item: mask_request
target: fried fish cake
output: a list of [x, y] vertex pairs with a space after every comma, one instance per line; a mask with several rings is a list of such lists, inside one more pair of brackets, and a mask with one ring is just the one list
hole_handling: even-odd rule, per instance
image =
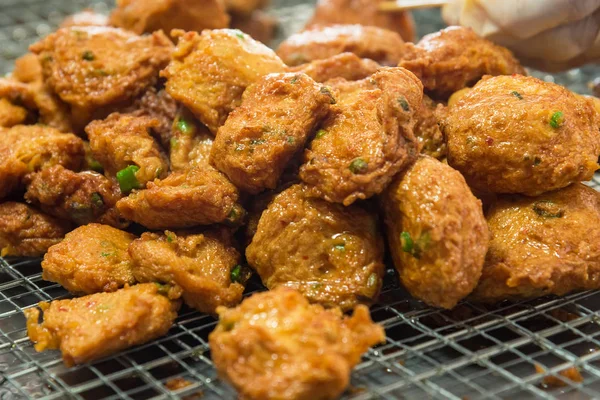
[[41, 64], [37, 56], [32, 53], [27, 53], [15, 60], [15, 65], [14, 70], [11, 75], [11, 78], [22, 83], [41, 83], [43, 80], [43, 76]]
[[132, 262], [127, 250], [129, 245], [135, 238], [133, 234], [105, 225], [92, 223], [77, 228], [67, 234], [64, 240], [50, 248], [41, 264], [43, 270], [42, 279], [49, 281], [56, 282], [72, 293], [85, 294], [100, 292], [112, 292], [127, 284], [135, 284], [135, 279], [132, 272]]
[[210, 160], [213, 165], [227, 176], [240, 190], [255, 194], [265, 189], [274, 189], [289, 161], [304, 148], [306, 142], [316, 126], [329, 110], [329, 105], [335, 101], [328, 89], [318, 84], [306, 75], [301, 73], [278, 73], [264, 76], [246, 89], [240, 106], [231, 113], [225, 123], [219, 130], [212, 148]]
[[449, 27], [438, 32], [424, 36], [417, 44], [407, 43], [404, 48], [398, 65], [411, 71], [422, 80], [425, 90], [437, 99], [443, 100], [456, 91], [472, 85], [485, 75], [503, 75], [520, 74], [525, 75], [524, 69], [509, 50], [480, 37], [469, 28], [461, 27]]
[[157, 178], [163, 178], [167, 176], [169, 167], [168, 159], [152, 136], [148, 132], [160, 126], [160, 120], [146, 116], [136, 116], [128, 114], [113, 113], [103, 120], [95, 120], [86, 127], [93, 156], [104, 168], [106, 175], [112, 177], [116, 176], [118, 172], [132, 165], [138, 168], [134, 173], [138, 188], [142, 187], [147, 183]]
[[24, 124], [28, 118], [29, 115], [27, 110], [24, 108], [14, 104], [5, 98], [0, 98], [0, 127], [4, 127], [9, 128], [20, 124]]
[[415, 26], [414, 21], [410, 12], [385, 12], [378, 9], [382, 0], [318, 0], [313, 16], [306, 25], [306, 29], [310, 29], [316, 26], [327, 26], [337, 24], [357, 24], [367, 26], [373, 26], [397, 32], [406, 42], [413, 42], [415, 37]]
[[424, 94], [422, 105], [420, 111], [416, 117], [416, 123], [414, 129], [414, 133], [419, 143], [419, 152], [428, 155], [440, 160], [445, 158], [447, 153], [447, 147], [445, 139], [438, 124], [437, 103]]
[[210, 154], [214, 140], [213, 136], [206, 126], [198, 122], [190, 112], [183, 108], [177, 114], [171, 131], [169, 159], [170, 158], [171, 171], [178, 172], [186, 171], [196, 166], [201, 166], [208, 169], [215, 169], [209, 164]]
[[168, 64], [173, 45], [170, 40], [160, 31], [148, 36], [138, 36], [133, 33], [117, 28], [90, 26], [77, 26], [69, 28], [63, 28], [30, 46], [30, 50], [39, 56], [41, 62], [46, 83], [61, 99], [70, 105], [75, 115], [82, 121], [89, 121], [98, 109], [115, 106], [132, 100], [157, 81], [159, 71]]
[[71, 114], [68, 106], [54, 95], [43, 82], [37, 82], [25, 83], [12, 79], [0, 78], [0, 97], [5, 99], [16, 105], [26, 109], [31, 113], [38, 115], [38, 122], [58, 130], [62, 132], [69, 133], [73, 131], [73, 125], [71, 119]]
[[399, 35], [395, 32], [371, 26], [353, 25], [331, 25], [333, 26], [317, 27], [291, 35], [277, 48], [277, 54], [288, 66], [294, 66], [328, 58], [346, 52], [353, 53], [362, 58], [372, 59], [380, 64], [388, 66], [396, 66], [404, 50], [405, 44]]
[[331, 79], [338, 78], [342, 78], [351, 81], [360, 80], [366, 78], [374, 73], [381, 67], [377, 62], [365, 58], [361, 58], [353, 53], [346, 52], [324, 59], [315, 61], [290, 68], [290, 72], [303, 72], [317, 82], [323, 83]]
[[230, 382], [238, 391], [241, 398], [252, 400], [284, 400], [337, 399], [348, 385], [352, 368], [360, 362], [361, 355], [370, 347], [385, 340], [383, 327], [372, 322], [367, 307], [362, 305], [356, 307], [352, 317], [343, 316], [339, 309], [325, 310], [321, 305], [311, 305], [297, 292], [288, 288], [279, 288], [272, 291], [254, 294], [234, 309], [218, 308], [219, 323], [209, 337], [211, 355], [220, 377]]
[[348, 205], [359, 199], [365, 199], [381, 192], [389, 183], [395, 174], [416, 158], [418, 144], [413, 132], [416, 114], [420, 109], [423, 95], [421, 83], [413, 74], [403, 68], [383, 68], [365, 80], [347, 83], [343, 90], [336, 90], [337, 104], [331, 106], [331, 110], [304, 154], [304, 163], [300, 169], [300, 179], [309, 185], [322, 197], [329, 201], [338, 202]]
[[159, 282], [174, 285], [182, 290], [182, 298], [186, 304], [202, 312], [214, 314], [217, 306], [236, 306], [241, 300], [245, 282], [250, 272], [240, 266], [241, 258], [234, 244], [232, 233], [229, 229], [216, 227], [199, 233], [166, 231], [162, 234], [146, 232], [129, 246], [129, 253], [133, 261], [133, 273], [138, 282]]
[[394, 263], [403, 284], [413, 296], [432, 306], [451, 309], [474, 289], [481, 274], [485, 256], [488, 247], [489, 235], [481, 203], [471, 192], [460, 173], [446, 165], [428, 156], [420, 156], [416, 163], [405, 172], [397, 176], [382, 197], [388, 240]]
[[84, 158], [84, 150], [83, 141], [74, 135], [62, 133], [55, 129], [38, 125], [18, 125], [11, 128], [0, 128], [0, 199], [5, 197], [20, 187], [26, 174], [38, 170], [59, 164], [70, 169], [77, 170], [82, 166]]
[[[78, 298], [39, 303], [38, 307], [26, 309], [24, 313], [27, 320], [27, 332], [31, 341], [35, 342], [35, 350], [42, 351], [49, 349], [60, 349], [64, 363], [67, 367], [92, 361], [109, 355], [136, 345], [148, 342], [166, 334], [176, 318], [180, 302], [169, 300], [162, 292], [160, 285], [149, 283], [124, 288], [112, 293], [98, 293]], [[43, 321], [39, 322], [41, 308], [43, 312]]]
[[225, 10], [225, 6], [223, 0], [117, 0], [116, 8], [111, 12], [109, 21], [110, 25], [119, 27], [139, 34], [150, 33], [160, 30], [168, 33], [175, 29], [180, 29], [200, 32], [205, 29], [228, 28], [230, 19]]
[[243, 216], [243, 210], [237, 202], [238, 198], [238, 191], [223, 174], [213, 168], [200, 166], [196, 166], [186, 171], [171, 173], [166, 179], [148, 183], [147, 189], [135, 192], [117, 202], [117, 207], [122, 217], [140, 224], [150, 229], [176, 229], [216, 223], [236, 223]]
[[27, 191], [24, 196], [28, 202], [39, 207], [45, 212], [58, 218], [71, 221], [78, 225], [84, 225], [93, 222], [97, 222], [123, 228], [124, 223], [119, 220], [115, 207], [116, 203], [121, 196], [121, 192], [115, 182], [94, 171], [72, 172], [59, 164], [27, 176]]
[[448, 147], [448, 163], [462, 173], [471, 186], [478, 190], [499, 193], [518, 193], [534, 195], [564, 187], [574, 182], [590, 180], [598, 166], [597, 162], [600, 152], [599, 117], [590, 101], [573, 93], [561, 86], [534, 78], [516, 75], [491, 77], [482, 80], [448, 109], [448, 116], [441, 121], [441, 127], [447, 139]]
[[383, 241], [378, 232], [376, 218], [357, 205], [346, 207], [311, 196], [302, 185], [294, 185], [277, 195], [261, 215], [252, 241], [246, 250], [247, 261], [252, 268], [257, 271], [266, 287], [273, 289], [280, 286], [290, 287], [298, 290], [311, 301], [330, 307], [338, 306], [345, 310], [351, 309], [358, 303], [372, 304], [376, 299], [380, 290], [384, 273], [383, 254]]
[[473, 300], [489, 303], [497, 302], [507, 299], [515, 300], [533, 298], [550, 294], [563, 295], [573, 291], [596, 289], [600, 288], [600, 193], [580, 183], [576, 183], [565, 188], [535, 197], [512, 195], [500, 196], [487, 213], [487, 220], [492, 237], [479, 284], [471, 296]]
[[161, 75], [167, 78], [166, 87], [167, 92], [191, 111], [215, 134], [219, 127], [223, 125], [229, 113], [241, 103], [242, 94], [246, 88], [263, 76], [272, 73], [285, 71], [286, 66], [272, 50], [238, 30], [220, 29], [218, 30], [206, 30], [200, 34], [196, 32], [174, 32], [179, 39], [171, 62]]
[[55, 244], [59, 243], [71, 228], [71, 226], [68, 222], [59, 220], [43, 213], [25, 204], [16, 202], [0, 203], [0, 256], [38, 257], [44, 255], [49, 248]]

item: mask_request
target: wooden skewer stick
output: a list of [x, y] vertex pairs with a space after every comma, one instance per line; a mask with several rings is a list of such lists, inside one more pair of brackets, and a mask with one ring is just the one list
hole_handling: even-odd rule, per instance
[[414, 9], [439, 7], [443, 6], [447, 4], [449, 0], [392, 0], [390, 1], [384, 1], [379, 4], [379, 10], [386, 12], [396, 12]]

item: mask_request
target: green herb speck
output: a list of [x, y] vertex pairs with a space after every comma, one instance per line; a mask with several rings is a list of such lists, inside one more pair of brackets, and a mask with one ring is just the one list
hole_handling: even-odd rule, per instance
[[333, 246], [334, 249], [341, 252], [345, 252], [346, 251], [345, 247], [345, 243], [341, 243]]
[[321, 138], [327, 134], [327, 133], [328, 132], [323, 129], [319, 129], [316, 134], [315, 137], [316, 139], [320, 139]]
[[553, 113], [550, 119], [549, 123], [552, 128], [557, 129], [564, 123], [564, 116], [563, 112], [559, 111]]
[[88, 61], [92, 61], [96, 58], [95, 57], [92, 51], [87, 50], [82, 53], [82, 59]]
[[361, 158], [356, 158], [350, 163], [349, 168], [352, 173], [356, 174], [360, 174], [365, 173], [368, 169], [368, 163]]
[[287, 136], [286, 142], [288, 143], [286, 144], [294, 144], [295, 142], [295, 138], [292, 136]]
[[402, 111], [408, 112], [410, 109], [410, 107], [407, 101], [404, 97], [400, 97], [399, 99], [398, 97], [398, 102], [402, 108], [404, 110]]
[[532, 208], [535, 213], [541, 217], [548, 218], [560, 218], [564, 216], [564, 210], [560, 209], [553, 201], [549, 200], [539, 200], [534, 203]]
[[96, 207], [96, 208], [100, 208], [104, 206], [104, 203], [101, 194], [97, 192], [93, 192], [91, 196], [92, 205]]
[[239, 265], [237, 265], [231, 269], [230, 276], [231, 282], [235, 283], [239, 283], [241, 282], [242, 274], [242, 266], [238, 264]]
[[522, 96], [519, 92], [515, 91], [512, 91], [511, 94], [520, 100], [524, 99], [523, 98]]
[[189, 122], [183, 119], [179, 119], [177, 123], [177, 129], [183, 133], [189, 135], [194, 133], [194, 125]]

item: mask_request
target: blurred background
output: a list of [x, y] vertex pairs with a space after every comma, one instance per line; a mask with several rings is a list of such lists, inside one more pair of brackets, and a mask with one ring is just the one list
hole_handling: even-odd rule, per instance
[[[0, 0], [0, 76], [12, 71], [14, 60], [26, 52], [29, 45], [54, 30], [66, 16], [87, 8], [106, 15], [114, 5], [115, 0]], [[271, 46], [275, 46], [284, 38], [301, 29], [312, 14], [316, 0], [273, 0], [267, 12], [279, 21], [277, 36]], [[558, 74], [549, 74], [536, 71], [529, 71], [533, 75], [545, 80], [568, 86], [571, 90], [584, 94], [591, 94], [591, 83], [595, 78], [600, 77], [600, 65], [588, 65], [587, 66]], [[441, 18], [439, 9], [419, 10], [413, 12], [419, 37], [438, 30], [446, 26]]]

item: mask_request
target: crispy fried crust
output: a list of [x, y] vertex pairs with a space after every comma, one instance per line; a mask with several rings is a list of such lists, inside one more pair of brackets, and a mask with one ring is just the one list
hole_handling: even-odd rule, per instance
[[371, 26], [353, 25], [332, 25], [334, 26], [315, 27], [290, 36], [277, 48], [277, 53], [287, 65], [294, 66], [318, 60], [326, 59], [345, 52], [353, 53], [362, 58], [368, 58], [387, 66], [396, 66], [404, 51], [405, 43], [397, 33], [384, 29]]
[[72, 134], [64, 134], [55, 129], [38, 125], [27, 126], [23, 125], [18, 125], [9, 129], [0, 127], [0, 200], [22, 185], [23, 179], [27, 173], [40, 170], [58, 164], [70, 169], [77, 170], [82, 166], [84, 158], [84, 150], [83, 141]]
[[591, 101], [575, 94], [561, 86], [530, 77], [516, 75], [492, 77], [482, 80], [448, 109], [448, 116], [441, 121], [441, 127], [447, 139], [448, 147], [448, 163], [462, 173], [471, 186], [479, 190], [500, 193], [520, 193], [534, 195], [564, 187], [574, 182], [591, 179], [598, 166], [597, 162], [600, 152], [599, 117]]
[[4, 127], [9, 128], [16, 125], [23, 124], [28, 118], [28, 113], [26, 109], [12, 103], [5, 98], [0, 98], [0, 127]]
[[403, 68], [383, 68], [365, 80], [354, 82], [341, 82], [333, 88], [337, 103], [331, 106], [331, 111], [305, 153], [304, 162], [300, 170], [300, 179], [313, 188], [317, 194], [329, 201], [338, 202], [348, 205], [359, 199], [365, 199], [379, 193], [387, 186], [394, 175], [416, 158], [418, 144], [413, 132], [415, 117], [421, 106], [422, 96], [422, 86], [413, 74]]
[[445, 139], [438, 124], [438, 104], [424, 94], [422, 105], [419, 112], [416, 117], [416, 123], [414, 129], [414, 133], [419, 143], [419, 152], [425, 154], [440, 160], [445, 159], [447, 154], [447, 147]]
[[459, 27], [449, 27], [438, 32], [424, 36], [417, 44], [407, 43], [403, 52], [399, 65], [411, 71], [421, 79], [425, 88], [433, 97], [441, 100], [446, 99], [452, 93], [467, 86], [471, 86], [485, 75], [498, 75], [525, 74], [525, 70], [515, 58], [509, 50], [480, 37], [469, 28]]
[[161, 75], [167, 78], [166, 89], [173, 98], [187, 106], [215, 135], [219, 127], [223, 125], [229, 113], [241, 103], [242, 94], [247, 87], [266, 74], [285, 71], [286, 66], [272, 50], [237, 30], [222, 29], [218, 30], [206, 30], [200, 34], [193, 32], [175, 32], [179, 39], [171, 62]]
[[94, 157], [104, 168], [105, 172], [108, 176], [114, 177], [116, 173], [130, 165], [136, 165], [140, 169], [134, 174], [139, 183], [143, 185], [157, 178], [163, 178], [167, 176], [169, 167], [167, 157], [149, 132], [160, 127], [160, 120], [147, 116], [137, 116], [130, 114], [113, 113], [107, 119], [94, 121], [85, 128], [89, 137], [91, 150]]
[[399, 273], [402, 283], [412, 295], [435, 307], [453, 308], [457, 302], [468, 295], [477, 284], [482, 268], [489, 241], [487, 225], [483, 214], [481, 202], [475, 198], [461, 175], [450, 167], [428, 156], [421, 156], [414, 165], [405, 172], [396, 177], [382, 198], [389, 244], [395, 266]]
[[161, 31], [142, 37], [118, 28], [90, 26], [62, 28], [31, 46], [30, 50], [39, 56], [46, 83], [62, 100], [71, 105], [75, 113], [82, 120], [91, 117], [98, 108], [115, 106], [131, 100], [157, 81], [159, 71], [169, 63], [172, 46], [171, 42]]
[[338, 306], [345, 310], [352, 309], [357, 303], [370, 304], [376, 300], [380, 290], [384, 273], [383, 256], [383, 241], [379, 234], [376, 218], [357, 205], [347, 207], [311, 197], [302, 185], [294, 185], [277, 195], [261, 215], [252, 241], [245, 251], [248, 262], [257, 272], [269, 290], [281, 286], [291, 287], [298, 290], [311, 301], [331, 307]]
[[147, 189], [135, 192], [117, 202], [117, 208], [123, 217], [136, 222], [150, 229], [177, 229], [222, 222], [231, 219], [236, 219], [237, 215], [231, 215], [241, 211], [241, 207], [237, 204], [238, 196], [238, 191], [227, 179], [223, 174], [211, 167], [196, 166], [187, 171], [171, 173], [166, 179], [148, 183]]
[[198, 233], [180, 231], [176, 232], [167, 231], [163, 234], [146, 232], [129, 246], [129, 252], [134, 264], [133, 273], [138, 282], [159, 282], [171, 284], [181, 288], [183, 298], [186, 304], [202, 312], [214, 314], [217, 306], [235, 306], [241, 301], [245, 280], [232, 283], [231, 272], [241, 261], [240, 253], [235, 249], [232, 233], [229, 229], [217, 227]]
[[180, 29], [200, 32], [205, 29], [211, 29], [228, 28], [230, 17], [225, 11], [225, 7], [222, 0], [117, 0], [117, 6], [111, 13], [109, 21], [110, 25], [122, 28], [139, 34], [150, 33], [160, 30], [168, 33], [175, 29]]
[[260, 79], [245, 91], [241, 105], [231, 113], [224, 126], [220, 127], [211, 151], [211, 163], [227, 176], [240, 190], [255, 194], [265, 189], [275, 189], [282, 173], [292, 158], [304, 148], [306, 142], [316, 126], [329, 110], [329, 105], [335, 101], [329, 91], [316, 83], [306, 75], [301, 73], [283, 73], [281, 74], [270, 74]]
[[0, 256], [38, 257], [44, 255], [49, 247], [60, 242], [68, 231], [72, 228], [68, 222], [58, 220], [35, 209], [23, 203], [11, 202], [0, 203]]
[[42, 262], [43, 279], [49, 281], [56, 282], [72, 293], [87, 294], [99, 292], [112, 292], [127, 284], [134, 284], [135, 280], [132, 271], [131, 259], [127, 251], [129, 244], [135, 239], [134, 235], [106, 225], [93, 223], [80, 227], [67, 234], [63, 241], [49, 249]]
[[24, 196], [27, 201], [39, 207], [45, 212], [58, 218], [71, 221], [78, 225], [83, 225], [93, 222], [98, 222], [118, 227], [123, 227], [123, 222], [119, 221], [118, 215], [114, 207], [121, 196], [121, 192], [115, 182], [94, 171], [74, 172], [57, 165], [27, 176], [27, 191]]
[[[4, 98], [14, 104], [24, 108], [33, 113], [38, 113], [38, 122], [66, 133], [73, 132], [70, 110], [67, 105], [55, 96], [43, 82], [37, 81], [26, 83], [11, 79], [0, 78], [0, 98]], [[31, 77], [21, 77], [28, 80]]]
[[564, 295], [573, 291], [596, 289], [600, 288], [600, 193], [580, 183], [576, 183], [568, 187], [533, 198], [515, 195], [500, 197], [486, 214], [492, 238], [480, 281], [471, 298], [476, 301], [492, 303], [507, 299], [511, 300], [533, 298], [549, 294]]
[[[66, 366], [81, 364], [104, 357], [124, 349], [150, 341], [166, 334], [176, 317], [181, 302], [170, 300], [158, 292], [162, 289], [157, 285], [149, 283], [128, 287], [112, 293], [100, 293], [67, 300], [55, 300], [50, 303], [44, 302], [39, 303], [39, 308], [30, 308], [24, 311], [27, 322], [28, 337], [34, 342], [37, 352], [49, 349], [60, 349]], [[41, 308], [43, 312], [43, 322], [38, 322]]]
[[352, 317], [344, 317], [338, 309], [326, 310], [319, 305], [309, 305], [299, 292], [287, 288], [279, 288], [272, 291], [255, 294], [234, 309], [218, 308], [220, 322], [209, 337], [212, 358], [221, 377], [231, 382], [244, 399], [278, 400], [291, 399], [304, 400], [317, 399], [336, 399], [348, 385], [351, 370], [360, 360], [361, 356], [369, 347], [385, 340], [384, 329], [371, 321], [367, 306], [357, 306]]

